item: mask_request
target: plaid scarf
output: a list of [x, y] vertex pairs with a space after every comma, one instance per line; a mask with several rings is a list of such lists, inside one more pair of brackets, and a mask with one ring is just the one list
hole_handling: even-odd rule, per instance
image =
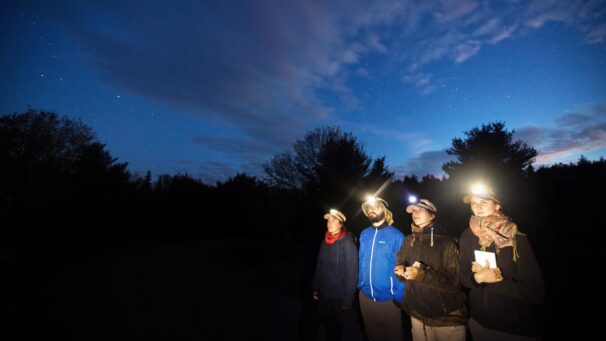
[[338, 240], [342, 239], [346, 234], [346, 231], [341, 230], [340, 232], [335, 234], [331, 234], [330, 232], [326, 231], [325, 236], [325, 241], [328, 245], [332, 245], [333, 244]]
[[497, 253], [497, 255], [502, 247], [513, 247], [513, 260], [516, 261], [520, 257], [517, 253], [517, 248], [515, 236], [519, 233], [516, 224], [511, 221], [511, 219], [501, 212], [498, 212], [487, 217], [472, 216], [470, 220], [470, 228], [473, 234], [478, 237], [481, 250], [485, 250], [494, 242]]

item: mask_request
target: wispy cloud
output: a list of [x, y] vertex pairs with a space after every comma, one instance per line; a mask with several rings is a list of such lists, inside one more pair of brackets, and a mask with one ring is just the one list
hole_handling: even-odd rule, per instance
[[424, 151], [431, 148], [434, 144], [434, 141], [422, 134], [417, 132], [411, 132], [404, 128], [400, 129], [393, 125], [390, 127], [374, 124], [355, 124], [349, 123], [345, 126], [355, 132], [357, 136], [366, 135], [372, 136], [370, 139], [381, 144], [393, 143], [400, 144], [407, 147], [408, 149], [418, 151]]
[[606, 24], [604, 24], [599, 26], [592, 29], [587, 33], [585, 38], [586, 42], [594, 44], [599, 43], [606, 41]]
[[414, 36], [417, 41], [396, 47], [407, 51], [406, 56], [400, 61], [408, 65], [407, 71], [401, 78], [403, 82], [414, 84], [420, 93], [429, 94], [428, 88], [435, 87], [442, 82], [439, 77], [433, 77], [431, 84], [419, 85], [418, 79], [433, 62], [450, 61], [456, 64], [464, 63], [479, 53], [486, 44], [494, 45], [515, 37], [528, 34], [533, 30], [539, 29], [549, 22], [559, 22], [574, 28], [585, 34], [585, 43], [603, 43], [606, 39], [606, 26], [603, 22], [606, 18], [606, 4], [602, 1], [581, 0], [573, 1], [564, 1], [552, 0], [516, 3], [497, 1], [485, 1], [480, 3], [476, 1], [462, 0], [460, 1], [436, 2], [413, 7], [414, 16], [420, 18], [433, 18], [433, 20], [424, 20], [422, 28], [416, 27], [408, 32], [408, 36]]
[[206, 162], [195, 175], [198, 178], [202, 180], [205, 184], [213, 185], [220, 181], [226, 181], [226, 175], [235, 175], [238, 171], [242, 171], [241, 169], [235, 168], [233, 164], [228, 163], [224, 162]]
[[189, 167], [191, 169], [198, 169], [197, 176], [204, 180], [205, 183], [213, 184], [218, 181], [225, 181], [227, 177], [232, 176], [239, 172], [243, 172], [249, 175], [261, 177], [262, 163], [268, 160], [270, 155], [274, 155], [284, 150], [286, 146], [280, 145], [270, 145], [258, 140], [254, 139], [238, 137], [218, 136], [206, 136], [198, 136], [193, 139], [193, 143], [204, 149], [208, 154], [213, 156], [211, 161], [206, 161], [200, 162], [196, 165]]
[[479, 1], [473, 0], [463, 0], [459, 1], [444, 1], [440, 3], [439, 9], [435, 12], [433, 16], [439, 22], [451, 21], [462, 17], [468, 14], [476, 9], [479, 5]]
[[586, 105], [580, 106], [573, 111], [566, 113], [555, 120], [553, 127], [543, 127], [529, 126], [520, 128], [516, 133], [516, 137], [526, 142], [537, 149], [539, 154], [536, 160], [536, 164], [547, 164], [560, 161], [568, 157], [590, 152], [602, 150], [606, 151], [606, 104], [598, 105]]
[[522, 14], [523, 22], [526, 26], [534, 28], [540, 28], [549, 22], [560, 22], [574, 27], [585, 34], [585, 41], [588, 43], [599, 43], [604, 42], [606, 26], [603, 22], [606, 15], [606, 4], [602, 1], [581, 0], [571, 1], [546, 0], [530, 2], [528, 7], [523, 10]]
[[491, 44], [496, 44], [502, 41], [511, 37], [516, 30], [518, 26], [514, 25], [510, 27], [504, 27], [495, 34], [488, 42]]
[[432, 83], [432, 79], [433, 75], [428, 73], [418, 72], [413, 73], [409, 73], [405, 75], [401, 78], [402, 81], [408, 83], [412, 83], [420, 93], [426, 95], [432, 92], [437, 89], [437, 86]]
[[455, 63], [461, 63], [470, 58], [480, 51], [481, 42], [475, 41], [469, 41], [464, 43], [457, 45], [456, 48], [456, 54], [454, 58]]
[[439, 177], [445, 175], [442, 169], [442, 165], [447, 162], [453, 160], [453, 157], [447, 154], [445, 150], [438, 151], [426, 151], [412, 158], [403, 165], [394, 166], [393, 168], [397, 178], [401, 178], [405, 175], [409, 176], [414, 175], [421, 177], [430, 174]]
[[278, 147], [260, 143], [255, 140], [230, 137], [204, 136], [197, 136], [193, 141], [195, 144], [213, 151], [224, 153], [241, 158], [251, 158], [255, 159], [262, 156], [279, 152], [279, 148]]

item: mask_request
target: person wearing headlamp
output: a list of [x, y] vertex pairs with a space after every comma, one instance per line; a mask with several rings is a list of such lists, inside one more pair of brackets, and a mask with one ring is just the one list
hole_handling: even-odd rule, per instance
[[348, 232], [345, 226], [346, 216], [338, 210], [332, 209], [323, 216], [327, 221], [327, 230], [319, 251], [317, 262], [312, 285], [313, 297], [319, 303], [319, 312], [323, 322], [327, 340], [352, 340], [361, 339], [361, 332], [358, 325], [358, 319], [354, 307], [356, 288], [358, 277], [358, 252], [352, 237]]
[[443, 230], [435, 220], [438, 210], [432, 202], [421, 198], [418, 202], [414, 201], [406, 207], [406, 212], [412, 215], [411, 234], [406, 237], [397, 256], [397, 265], [393, 270], [399, 278], [406, 281], [406, 291], [402, 308], [411, 316], [412, 336], [414, 341], [437, 341], [441, 340], [458, 341], [465, 341], [467, 317], [466, 299], [459, 282], [459, 272], [458, 247], [454, 239], [444, 234]]
[[360, 306], [367, 334], [371, 341], [403, 340], [404, 335], [402, 320], [402, 313], [399, 307], [404, 295], [404, 283], [398, 280], [393, 272], [397, 252], [400, 248], [404, 239], [404, 234], [393, 226], [393, 216], [386, 201], [377, 197], [369, 197], [362, 205], [362, 209], [372, 225], [362, 231], [360, 237], [359, 268], [359, 278], [358, 282]]
[[[469, 205], [472, 211], [468, 229], [464, 230], [459, 240], [460, 260], [460, 280], [463, 286], [469, 289], [470, 318], [468, 322], [468, 326], [474, 340], [541, 340], [535, 306], [543, 303], [545, 294], [542, 274], [532, 248], [526, 236], [518, 231], [517, 225], [502, 212], [502, 204], [493, 191], [485, 186], [476, 185], [462, 200]], [[481, 257], [487, 258], [481, 262]]]

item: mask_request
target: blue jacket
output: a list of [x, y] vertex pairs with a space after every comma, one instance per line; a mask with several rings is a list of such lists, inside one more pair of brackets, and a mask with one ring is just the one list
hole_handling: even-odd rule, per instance
[[380, 301], [395, 300], [401, 303], [404, 295], [404, 283], [398, 280], [394, 273], [394, 269], [396, 262], [396, 254], [400, 249], [404, 239], [404, 234], [392, 226], [384, 225], [377, 228], [371, 226], [363, 230], [360, 236], [359, 267], [359, 272], [358, 287], [363, 294], [376, 301]]

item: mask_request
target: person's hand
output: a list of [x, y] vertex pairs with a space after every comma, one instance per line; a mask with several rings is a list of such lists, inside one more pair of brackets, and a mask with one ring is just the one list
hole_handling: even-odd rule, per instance
[[501, 271], [499, 268], [492, 268], [494, 269], [489, 268], [489, 264], [487, 260], [484, 267], [479, 264], [480, 263], [474, 262], [472, 264], [472, 272], [474, 273], [474, 277], [475, 281], [479, 284], [484, 283], [496, 283], [502, 281], [503, 279]]
[[406, 269], [403, 276], [406, 280], [416, 280], [423, 270], [419, 267], [414, 267], [410, 266], [412, 267], [406, 267]]
[[394, 267], [394, 273], [399, 276], [403, 277], [406, 267], [403, 265], [398, 265]]
[[319, 300], [318, 292], [316, 291], [314, 292], [313, 292], [312, 296], [314, 300]]
[[485, 264], [483, 265], [474, 261], [473, 263], [472, 261], [472, 272], [475, 273], [479, 272], [480, 271], [485, 268], [489, 268], [489, 261], [487, 260], [485, 260]]

